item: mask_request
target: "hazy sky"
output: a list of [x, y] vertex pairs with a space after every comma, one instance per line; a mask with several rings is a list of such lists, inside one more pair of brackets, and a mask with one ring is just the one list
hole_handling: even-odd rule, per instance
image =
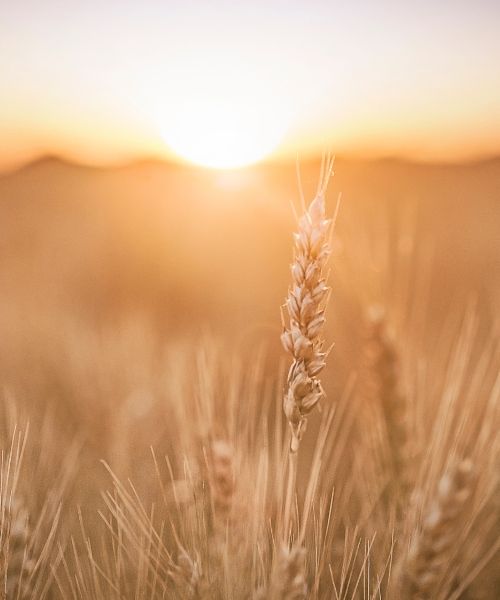
[[500, 2], [451, 0], [410, 2], [355, 0], [341, 2], [253, 0], [249, 2], [142, 0], [0, 0], [0, 164], [12, 163], [40, 153], [61, 153], [88, 162], [105, 162], [145, 155], [168, 155], [168, 145], [197, 144], [196, 135], [210, 137], [217, 127], [235, 130], [242, 141], [256, 132], [270, 147], [278, 144], [278, 154], [304, 153], [328, 146], [340, 154], [376, 155], [397, 154], [420, 158], [455, 159], [500, 153]]

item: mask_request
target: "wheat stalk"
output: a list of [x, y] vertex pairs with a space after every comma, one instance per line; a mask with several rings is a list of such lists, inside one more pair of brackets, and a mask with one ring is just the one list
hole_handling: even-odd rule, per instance
[[222, 541], [226, 535], [226, 530], [232, 514], [235, 486], [234, 461], [234, 455], [232, 446], [226, 441], [221, 439], [216, 439], [211, 443], [209, 462], [209, 480], [213, 506], [215, 535]]
[[284, 546], [280, 551], [268, 590], [264, 588], [257, 591], [253, 596], [253, 600], [304, 600], [307, 598], [308, 588], [305, 576], [305, 564], [306, 552], [304, 548], [298, 544], [289, 548]]
[[193, 559], [183, 550], [178, 557], [177, 562], [173, 565], [169, 572], [171, 578], [175, 585], [176, 593], [183, 592], [183, 597], [189, 600], [201, 600], [208, 597], [208, 585], [204, 580], [200, 562], [198, 558]]
[[406, 496], [410, 485], [409, 468], [409, 440], [407, 427], [406, 398], [402, 389], [401, 378], [400, 355], [399, 349], [396, 343], [394, 334], [388, 322], [384, 309], [379, 306], [371, 306], [367, 313], [364, 344], [362, 350], [361, 365], [360, 394], [366, 409], [381, 410], [383, 417], [392, 466], [393, 484], [392, 489], [401, 499]]
[[405, 598], [420, 600], [425, 600], [437, 597], [440, 585], [448, 567], [453, 548], [459, 537], [460, 527], [473, 487], [473, 470], [471, 461], [465, 459], [444, 474], [439, 481], [436, 498], [425, 516], [420, 534], [414, 540], [410, 548], [405, 562], [400, 571], [401, 587], [405, 594]]
[[26, 506], [16, 497], [11, 500], [9, 515], [1, 524], [3, 531], [1, 536], [4, 542], [2, 549], [2, 567], [5, 571], [4, 580], [4, 587], [7, 598], [16, 598], [20, 599], [30, 597], [29, 582], [33, 574], [35, 566], [35, 561], [29, 558], [28, 547], [30, 540], [29, 515]]
[[322, 173], [315, 198], [298, 221], [298, 230], [294, 235], [294, 258], [291, 268], [292, 281], [285, 304], [288, 315], [287, 323], [282, 314], [283, 328], [281, 339], [285, 350], [292, 355], [293, 361], [288, 374], [283, 404], [292, 434], [291, 452], [297, 451], [307, 423], [307, 416], [325, 395], [318, 376], [325, 365], [326, 355], [322, 334], [325, 321], [325, 303], [329, 292], [324, 271], [327, 260], [330, 254], [330, 234], [334, 220], [326, 217], [325, 194], [332, 171], [332, 160], [328, 159], [322, 166]]

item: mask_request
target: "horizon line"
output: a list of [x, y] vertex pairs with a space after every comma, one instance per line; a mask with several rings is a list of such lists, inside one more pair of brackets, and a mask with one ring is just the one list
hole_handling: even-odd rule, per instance
[[[303, 158], [271, 157], [249, 165], [235, 168], [221, 169], [201, 166], [187, 161], [164, 158], [154, 155], [145, 155], [122, 160], [104, 161], [88, 161], [66, 156], [62, 153], [45, 152], [5, 167], [0, 166], [0, 178], [23, 171], [38, 164], [51, 162], [84, 169], [92, 169], [97, 171], [126, 169], [134, 166], [148, 164], [156, 164], [168, 167], [206, 171], [243, 171], [268, 166], [281, 166], [295, 164], [297, 160], [304, 165], [321, 161], [321, 153], [305, 154]], [[500, 153], [494, 153], [459, 160], [455, 159], [421, 159], [391, 154], [376, 156], [355, 156], [347, 154], [334, 154], [335, 162], [364, 163], [386, 163], [390, 162], [415, 166], [430, 167], [468, 167], [500, 161]]]

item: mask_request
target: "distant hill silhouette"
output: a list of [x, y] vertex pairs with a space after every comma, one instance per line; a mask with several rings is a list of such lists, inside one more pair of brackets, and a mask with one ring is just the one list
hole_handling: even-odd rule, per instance
[[[13, 173], [49, 165], [59, 165], [63, 167], [87, 169], [99, 171], [116, 171], [136, 167], [150, 167], [174, 169], [181, 169], [212, 170], [183, 163], [146, 157], [135, 160], [127, 161], [109, 165], [90, 165], [71, 160], [60, 155], [46, 154], [11, 168], [0, 168], [0, 178]], [[462, 161], [426, 161], [410, 160], [391, 156], [369, 159], [356, 159], [339, 156], [335, 159], [337, 164], [349, 163], [350, 164], [387, 166], [392, 165], [409, 165], [417, 167], [441, 168], [445, 167], [458, 169], [492, 165], [500, 163], [500, 156], [492, 156]], [[259, 168], [263, 166], [275, 166], [294, 165], [295, 161], [282, 159], [266, 161], [256, 166], [245, 167], [239, 170]], [[309, 157], [300, 161], [301, 165], [306, 168], [320, 163], [320, 157]]]

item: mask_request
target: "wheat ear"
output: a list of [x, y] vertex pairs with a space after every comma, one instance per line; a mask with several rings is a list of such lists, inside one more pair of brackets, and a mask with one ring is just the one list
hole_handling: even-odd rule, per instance
[[232, 446], [225, 440], [217, 439], [212, 442], [210, 450], [209, 463], [209, 479], [211, 494], [213, 505], [214, 527], [216, 536], [222, 541], [226, 535], [226, 530], [231, 518], [232, 514], [235, 486], [234, 459], [234, 454]]
[[393, 479], [397, 489], [391, 491], [399, 491], [406, 496], [410, 483], [408, 470], [409, 466], [408, 453], [409, 442], [408, 437], [406, 414], [406, 399], [402, 389], [400, 367], [400, 354], [392, 331], [387, 320], [384, 309], [379, 306], [371, 306], [367, 313], [364, 344], [362, 350], [361, 379], [360, 383], [362, 400], [370, 407], [379, 407], [383, 415], [392, 465]]
[[438, 485], [437, 496], [425, 517], [420, 535], [416, 538], [410, 548], [406, 562], [402, 569], [402, 588], [405, 593], [404, 598], [418, 600], [426, 600], [436, 597], [439, 586], [449, 566], [450, 556], [459, 536], [461, 522], [473, 489], [473, 472], [472, 463], [468, 460], [464, 460], [453, 468], [441, 478]]
[[279, 555], [270, 583], [269, 590], [262, 588], [253, 596], [253, 600], [304, 600], [307, 598], [308, 588], [305, 575], [305, 565], [306, 551], [302, 546], [296, 545], [291, 548], [283, 547]]
[[294, 258], [291, 268], [292, 281], [285, 304], [288, 320], [283, 317], [283, 332], [281, 337], [284, 349], [292, 355], [293, 361], [288, 374], [284, 398], [284, 411], [290, 426], [292, 435], [291, 452], [297, 452], [307, 421], [307, 416], [324, 396], [324, 391], [317, 376], [324, 367], [326, 356], [322, 334], [325, 321], [325, 303], [329, 292], [324, 271], [327, 260], [330, 254], [330, 236], [333, 220], [326, 217], [325, 196], [327, 185], [332, 172], [332, 162], [330, 158], [322, 167], [322, 173], [316, 196], [298, 221], [298, 230], [294, 235]]
[[35, 567], [35, 562], [28, 555], [28, 546], [30, 534], [28, 511], [18, 498], [13, 498], [11, 503], [10, 514], [10, 518], [1, 526], [6, 526], [7, 529], [1, 537], [5, 540], [5, 545], [4, 549], [5, 555], [2, 560], [6, 570], [5, 587], [7, 598], [17, 598], [22, 599], [30, 597], [29, 583]]
[[176, 563], [172, 565], [169, 574], [176, 587], [176, 593], [182, 594], [182, 597], [188, 600], [202, 600], [209, 597], [208, 583], [204, 580], [199, 558], [192, 559], [184, 550], [179, 553]]

